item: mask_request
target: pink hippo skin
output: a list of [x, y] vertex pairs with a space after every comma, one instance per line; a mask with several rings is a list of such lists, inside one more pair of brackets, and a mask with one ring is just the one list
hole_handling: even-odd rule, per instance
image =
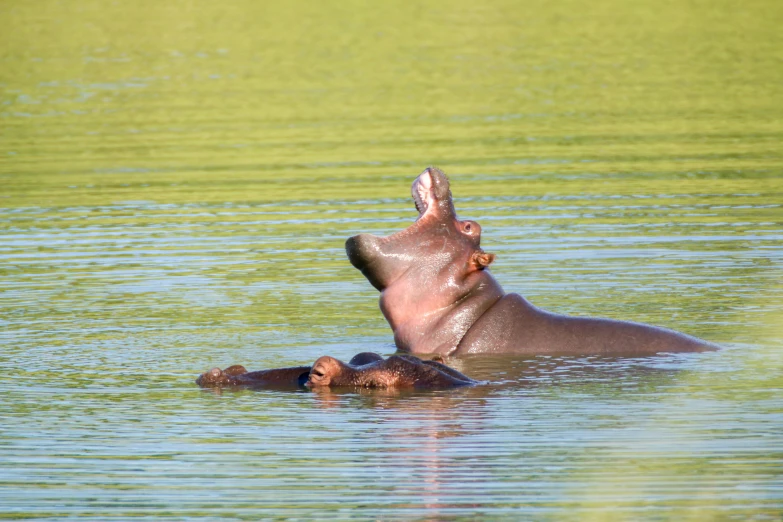
[[718, 349], [716, 345], [664, 328], [619, 320], [572, 317], [556, 314], [536, 307], [518, 294], [506, 294], [487, 268], [496, 256], [480, 249], [481, 227], [474, 221], [457, 219], [447, 177], [438, 168], [427, 168], [412, 184], [412, 196], [420, 216], [410, 227], [387, 237], [362, 234], [347, 239], [346, 252], [351, 262], [380, 293], [380, 309], [392, 328], [397, 349], [403, 352], [459, 355], [476, 353], [607, 355], [640, 356], [664, 352], [695, 352]]

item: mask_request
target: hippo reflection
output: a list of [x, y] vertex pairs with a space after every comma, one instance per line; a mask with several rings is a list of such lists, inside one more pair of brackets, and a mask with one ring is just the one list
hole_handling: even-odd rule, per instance
[[419, 217], [411, 226], [387, 237], [362, 234], [347, 239], [346, 251], [350, 261], [380, 293], [380, 308], [392, 328], [397, 349], [403, 352], [460, 355], [478, 353], [595, 355], [648, 355], [660, 352], [695, 352], [716, 349], [715, 345], [672, 330], [633, 322], [596, 318], [571, 317], [554, 313], [538, 308], [518, 294], [505, 292], [487, 269], [496, 257], [483, 251], [480, 245], [481, 227], [474, 221], [458, 219], [453, 203], [449, 182], [444, 173], [435, 168], [428, 168], [412, 183], [412, 194]]
[[214, 368], [197, 377], [196, 383], [203, 388], [242, 387], [256, 388], [333, 387], [353, 387], [387, 389], [396, 388], [441, 389], [478, 384], [478, 382], [439, 361], [431, 360], [423, 360], [410, 355], [396, 355], [385, 359], [376, 353], [364, 352], [354, 356], [347, 364], [329, 356], [320, 357], [312, 366], [302, 366], [273, 369], [249, 372], [241, 365], [230, 366], [224, 370]]

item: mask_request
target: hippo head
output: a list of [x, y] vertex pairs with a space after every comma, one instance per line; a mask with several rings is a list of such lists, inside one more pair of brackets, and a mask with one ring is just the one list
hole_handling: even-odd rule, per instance
[[321, 356], [314, 364], [310, 372], [306, 386], [310, 387], [329, 386], [330, 384], [335, 385], [340, 381], [340, 377], [349, 370], [344, 363], [334, 358], [327, 356]]
[[203, 388], [213, 387], [216, 388], [224, 386], [229, 386], [237, 384], [235, 377], [242, 374], [247, 373], [247, 371], [243, 365], [234, 365], [222, 370], [216, 367], [202, 374], [196, 379], [196, 383]]
[[370, 352], [363, 352], [354, 356], [347, 365], [341, 361], [329, 356], [322, 356], [315, 362], [310, 370], [308, 379], [306, 386], [311, 387], [335, 385], [335, 386], [356, 384], [357, 374], [357, 370], [365, 369], [384, 361], [383, 357], [376, 353]]
[[448, 180], [444, 173], [436, 168], [430, 167], [420, 174], [413, 183], [411, 190], [415, 206], [419, 213], [417, 220], [409, 227], [388, 237], [380, 237], [369, 234], [362, 234], [349, 238], [346, 243], [346, 251], [353, 266], [360, 270], [375, 288], [382, 292], [392, 285], [420, 280], [422, 272], [426, 272], [425, 281], [436, 282], [435, 276], [445, 272], [451, 275], [466, 275], [473, 271], [482, 270], [492, 262], [494, 255], [485, 253], [480, 248], [481, 227], [474, 221], [457, 219]]
[[327, 356], [320, 357], [312, 366], [306, 386], [310, 388], [352, 386], [367, 388], [447, 388], [474, 384], [478, 382], [441, 363], [430, 361], [423, 361], [410, 355], [392, 356], [385, 360], [375, 354], [369, 354], [375, 356], [365, 364], [361, 365], [346, 364], [334, 358]]
[[[362, 234], [349, 238], [346, 243], [346, 251], [353, 266], [360, 270], [373, 286], [381, 292], [381, 309], [395, 331], [400, 324], [409, 323], [412, 318], [422, 318], [435, 311], [443, 309], [465, 297], [477, 283], [482, 271], [492, 262], [495, 256], [484, 252], [480, 247], [481, 227], [474, 221], [457, 219], [448, 179], [442, 171], [431, 167], [422, 172], [413, 183], [411, 192], [419, 215], [415, 222], [406, 229], [386, 237]], [[401, 349], [410, 349], [397, 343]]]

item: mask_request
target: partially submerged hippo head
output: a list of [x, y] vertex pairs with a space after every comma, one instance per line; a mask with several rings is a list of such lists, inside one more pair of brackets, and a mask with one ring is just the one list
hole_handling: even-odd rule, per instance
[[502, 295], [502, 290], [485, 271], [496, 256], [484, 252], [480, 247], [481, 227], [475, 221], [459, 219], [456, 214], [447, 177], [440, 169], [430, 167], [420, 174], [413, 183], [411, 191], [419, 217], [408, 228], [387, 237], [362, 234], [349, 238], [346, 243], [346, 251], [351, 263], [363, 273], [373, 286], [381, 292], [381, 309], [395, 333], [395, 342], [400, 350], [426, 353], [451, 352], [472, 323], [485, 308], [484, 304], [466, 308], [468, 314], [445, 314], [454, 304], [480, 294], [483, 302], [493, 302]]
[[237, 385], [236, 376], [248, 373], [245, 367], [241, 365], [234, 365], [222, 370], [218, 366], [200, 375], [196, 380], [196, 384], [204, 388], [216, 388], [224, 386]]
[[280, 368], [249, 372], [242, 365], [235, 365], [225, 369], [214, 368], [202, 374], [196, 379], [196, 383], [203, 388], [243, 387], [248, 388], [287, 389], [303, 386], [314, 387], [343, 386], [357, 386], [367, 388], [421, 388], [436, 389], [476, 384], [472, 379], [438, 361], [423, 361], [410, 355], [396, 356], [385, 359], [377, 353], [363, 352], [354, 356], [347, 364], [331, 357], [325, 356], [318, 359], [313, 366], [303, 366]]
[[477, 382], [454, 369], [436, 361], [424, 361], [410, 355], [403, 355], [370, 361], [362, 365], [348, 364], [329, 356], [320, 357], [313, 365], [306, 385], [311, 388], [326, 387], [356, 387], [386, 389], [395, 388], [414, 388], [439, 389], [473, 385]]

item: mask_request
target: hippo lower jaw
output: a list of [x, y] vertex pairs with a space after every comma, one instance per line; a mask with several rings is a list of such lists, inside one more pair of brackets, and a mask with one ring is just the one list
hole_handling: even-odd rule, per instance
[[361, 234], [350, 238], [346, 241], [345, 248], [349, 259], [352, 265], [360, 271], [377, 290], [382, 291], [388, 283], [389, 275], [381, 270], [373, 269], [373, 261], [381, 257], [380, 246], [380, 238], [369, 234]]
[[361, 270], [380, 254], [379, 243], [379, 237], [369, 234], [359, 234], [359, 235], [351, 237], [346, 241], [345, 246], [346, 252], [350, 262], [356, 268]]

